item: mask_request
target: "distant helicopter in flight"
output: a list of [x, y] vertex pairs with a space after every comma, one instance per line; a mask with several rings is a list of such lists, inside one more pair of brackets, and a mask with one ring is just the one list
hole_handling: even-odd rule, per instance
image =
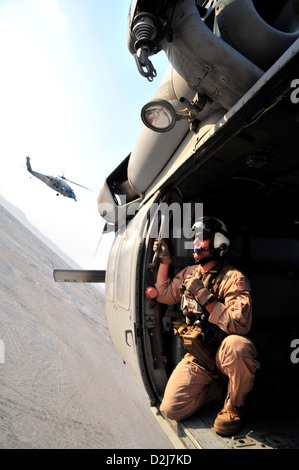
[[63, 176], [59, 177], [55, 177], [47, 175], [42, 174], [32, 170], [29, 156], [26, 156], [26, 162], [27, 170], [35, 177], [39, 179], [49, 186], [52, 189], [56, 191], [56, 195], [62, 194], [63, 196], [71, 198], [77, 201], [76, 196], [72, 188], [68, 185], [66, 181], [68, 181], [92, 192], [92, 190], [84, 186], [69, 180]]

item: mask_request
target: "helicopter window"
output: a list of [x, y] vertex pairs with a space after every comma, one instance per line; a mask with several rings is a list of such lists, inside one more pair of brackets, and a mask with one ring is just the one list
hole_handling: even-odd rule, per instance
[[[105, 289], [105, 294], [107, 299], [113, 302], [114, 298], [114, 282], [115, 270], [107, 270], [106, 274]], [[110, 251], [109, 256], [109, 265], [114, 266], [116, 266], [117, 255], [119, 246], [121, 241], [121, 236], [117, 236]]]
[[116, 268], [116, 279], [117, 291], [116, 289], [117, 302], [120, 306], [128, 310], [130, 306], [130, 291], [131, 269], [131, 264], [132, 256], [135, 250], [134, 249], [136, 242], [135, 237], [131, 236], [122, 238], [119, 250], [121, 252], [121, 256], [118, 257]]

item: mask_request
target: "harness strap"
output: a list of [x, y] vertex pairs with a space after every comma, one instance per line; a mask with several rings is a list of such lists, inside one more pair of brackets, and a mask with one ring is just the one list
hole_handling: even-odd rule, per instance
[[[218, 301], [222, 301], [219, 297], [219, 293], [220, 285], [224, 277], [230, 270], [234, 269], [233, 266], [229, 265], [230, 264], [225, 264], [223, 260], [221, 260], [217, 265], [208, 272], [203, 282], [204, 286], [209, 290]], [[200, 279], [204, 276], [202, 275], [201, 274]]]

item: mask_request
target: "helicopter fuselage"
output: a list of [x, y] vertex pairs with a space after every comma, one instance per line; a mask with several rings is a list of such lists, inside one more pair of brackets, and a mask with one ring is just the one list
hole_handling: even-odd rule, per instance
[[[132, 2], [128, 22], [128, 46], [136, 61], [140, 73], [151, 81], [156, 74], [149, 58], [164, 49], [170, 64], [155, 94], [155, 104], [150, 102], [144, 114], [147, 123], [141, 127], [133, 150], [107, 178], [98, 198], [99, 212], [106, 221], [104, 232], [115, 232], [105, 275], [106, 314], [111, 338], [120, 355], [147, 394], [151, 405], [159, 415], [159, 408], [169, 376], [185, 353], [172, 328], [181, 314], [179, 305], [167, 306], [157, 302], [153, 294], [159, 260], [153, 256], [154, 239], [167, 238], [172, 258], [170, 279], [193, 262], [188, 235], [184, 231], [186, 214], [194, 214], [198, 204], [203, 206], [205, 215], [213, 215], [229, 223], [235, 239], [230, 261], [250, 278], [254, 306], [252, 335], [261, 359], [262, 373], [258, 377], [248, 405], [252, 413], [251, 420], [239, 436], [222, 440], [212, 429], [213, 411], [204, 411], [176, 424], [168, 422], [187, 448], [285, 448], [298, 447], [298, 400], [299, 380], [297, 356], [292, 349], [298, 344], [299, 330], [297, 290], [299, 270], [299, 196], [298, 137], [299, 36], [297, 2], [283, 2], [268, 7], [263, 1], [237, 0], [207, 1], [183, 0], [164, 1], [141, 0]], [[66, 272], [54, 274], [55, 280], [90, 282], [90, 272], [73, 275]], [[98, 282], [102, 282], [105, 274], [98, 272]], [[177, 116], [173, 127], [167, 125]]]
[[76, 196], [73, 190], [66, 182], [66, 181], [58, 177], [51, 176], [40, 173], [33, 170], [32, 170], [29, 157], [28, 156], [26, 160], [27, 168], [27, 169], [32, 175], [46, 184], [52, 189], [57, 192], [57, 195], [61, 194], [66, 197], [68, 197], [75, 200], [76, 202]]

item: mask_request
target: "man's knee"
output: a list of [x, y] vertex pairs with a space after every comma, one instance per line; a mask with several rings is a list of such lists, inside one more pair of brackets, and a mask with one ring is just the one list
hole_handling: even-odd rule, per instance
[[260, 366], [260, 365], [257, 359], [257, 352], [254, 343], [249, 339], [245, 337], [233, 334], [225, 338], [220, 347], [217, 353], [216, 361], [218, 369], [225, 375], [226, 375], [230, 378], [236, 374], [243, 375], [244, 377], [249, 376], [254, 376], [256, 371]]
[[169, 400], [164, 399], [161, 404], [160, 406], [160, 410], [163, 414], [166, 417], [173, 420], [179, 421], [185, 417], [184, 414], [185, 406], [179, 405]]
[[197, 401], [191, 398], [190, 399], [186, 398], [183, 402], [164, 398], [160, 406], [160, 410], [164, 416], [168, 418], [176, 421], [180, 421], [187, 418], [193, 414], [198, 408]]
[[237, 357], [241, 357], [256, 358], [256, 349], [254, 344], [251, 340], [246, 337], [234, 334], [231, 334], [224, 339], [222, 343], [219, 351], [220, 355], [224, 355], [223, 354], [232, 356], [233, 355]]

